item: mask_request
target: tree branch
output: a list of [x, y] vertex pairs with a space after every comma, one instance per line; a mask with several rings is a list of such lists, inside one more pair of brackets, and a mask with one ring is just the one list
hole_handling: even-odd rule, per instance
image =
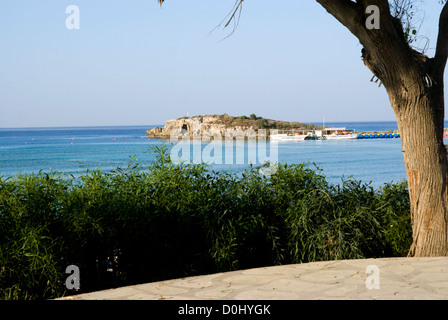
[[[354, 1], [350, 0], [315, 0], [320, 4], [341, 23], [349, 29], [360, 41], [363, 46], [369, 47], [373, 40], [381, 42], [387, 40], [394, 45], [404, 40], [403, 30], [398, 20], [393, 18], [390, 13], [390, 8], [388, 0], [358, 0]], [[380, 11], [380, 22], [381, 26], [379, 30], [371, 30], [367, 29], [366, 23], [369, 13], [366, 13], [366, 9], [372, 5], [376, 6]], [[399, 28], [397, 28], [397, 21], [399, 24]], [[395, 32], [390, 32], [394, 30]]]
[[238, 9], [241, 9], [242, 4], [244, 0], [239, 0], [239, 2], [237, 2], [235, 6], [235, 11], [234, 9], [233, 13], [228, 21], [224, 27], [225, 28], [227, 27], [234, 18], [236, 13], [237, 13]]
[[362, 24], [363, 16], [364, 16], [360, 5], [350, 0], [316, 0], [319, 4], [323, 6], [326, 10], [353, 33], [356, 37], [360, 38], [360, 31], [363, 27]]
[[[357, 37], [363, 47], [362, 54], [363, 61], [376, 77], [380, 79], [385, 86], [396, 81], [397, 73], [391, 72], [389, 62], [393, 60], [396, 67], [405, 70], [407, 69], [412, 58], [411, 51], [405, 39], [401, 25], [401, 23], [390, 14], [390, 8], [388, 0], [315, 0], [320, 4], [332, 15], [345, 26]], [[380, 17], [380, 29], [369, 29], [366, 24], [369, 13], [366, 9], [371, 5], [375, 6], [379, 9]]]
[[435, 70], [443, 74], [446, 66], [448, 55], [448, 3], [446, 3], [441, 13], [439, 23], [439, 31], [437, 43], [436, 52], [434, 59], [435, 65]]

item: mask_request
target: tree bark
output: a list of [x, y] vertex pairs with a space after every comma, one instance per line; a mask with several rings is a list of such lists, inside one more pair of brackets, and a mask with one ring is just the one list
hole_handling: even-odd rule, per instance
[[434, 111], [434, 98], [417, 87], [408, 91], [405, 97], [392, 94], [391, 103], [396, 113], [398, 127], [401, 134], [403, 154], [407, 176], [411, 208], [411, 218], [413, 229], [413, 243], [409, 252], [409, 256], [448, 256], [448, 250], [448, 198], [447, 159], [446, 152], [443, 142], [443, 124], [441, 127], [438, 115]]
[[[385, 87], [395, 114], [402, 141], [403, 156], [406, 170], [411, 207], [411, 217], [413, 229], [413, 243], [409, 252], [409, 256], [448, 256], [448, 165], [447, 154], [443, 141], [444, 119], [444, 87], [443, 78], [448, 52], [448, 3], [442, 10], [439, 27], [439, 35], [436, 55], [432, 59], [410, 48], [404, 36], [401, 22], [390, 15], [388, 0], [358, 0], [354, 2], [350, 0], [315, 0], [351, 31], [359, 40], [363, 46], [362, 57], [365, 64], [381, 82]], [[365, 26], [366, 17], [366, 8], [370, 5], [376, 5], [381, 11], [381, 28], [370, 30]]]

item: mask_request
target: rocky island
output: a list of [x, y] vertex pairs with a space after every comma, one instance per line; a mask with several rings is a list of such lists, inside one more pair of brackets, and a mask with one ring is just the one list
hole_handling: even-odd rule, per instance
[[[176, 119], [167, 120], [164, 127], [156, 127], [147, 131], [148, 138], [158, 138], [169, 139], [173, 133], [177, 134], [181, 132], [185, 134], [189, 134], [191, 138], [196, 134], [202, 136], [210, 136], [219, 135], [224, 137], [226, 130], [233, 129], [237, 131], [244, 131], [251, 130], [266, 129], [266, 134], [269, 138], [269, 129], [290, 130], [309, 130], [313, 129], [313, 125], [296, 122], [292, 122], [267, 119], [252, 114], [248, 117], [244, 115], [237, 117], [224, 114], [222, 115], [201, 115], [190, 117], [183, 117]], [[199, 123], [199, 127], [194, 125]]]

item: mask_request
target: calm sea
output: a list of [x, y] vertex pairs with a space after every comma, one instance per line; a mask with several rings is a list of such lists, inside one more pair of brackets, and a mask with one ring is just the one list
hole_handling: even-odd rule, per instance
[[[30, 128], [0, 129], [0, 175], [11, 176], [21, 173], [56, 170], [77, 175], [87, 169], [101, 168], [106, 171], [120, 167], [126, 167], [131, 157], [135, 157], [142, 165], [154, 159], [154, 154], [149, 151], [152, 146], [163, 143], [160, 139], [145, 139], [146, 131], [155, 125], [146, 126], [111, 127]], [[331, 183], [341, 183], [341, 178], [351, 176], [364, 182], [371, 182], [375, 188], [386, 182], [400, 181], [406, 178], [401, 148], [401, 139], [371, 139], [367, 140], [335, 141], [305, 141], [293, 143], [278, 143], [278, 162], [295, 163], [317, 163]], [[358, 131], [389, 130], [397, 130], [396, 122], [348, 122], [346, 123], [325, 123], [326, 127], [333, 126], [350, 128]], [[248, 165], [212, 165], [212, 169], [239, 171]]]

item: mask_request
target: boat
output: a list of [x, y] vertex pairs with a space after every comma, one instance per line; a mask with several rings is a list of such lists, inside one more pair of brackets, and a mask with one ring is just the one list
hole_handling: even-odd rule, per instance
[[355, 133], [355, 129], [347, 129], [345, 127], [341, 128], [324, 128], [322, 131], [316, 132], [317, 135], [321, 135], [325, 140], [343, 140], [358, 139], [359, 135], [359, 134]]
[[358, 139], [359, 134], [355, 133], [355, 129], [348, 129], [344, 128], [325, 128], [322, 130], [279, 130], [277, 134], [270, 135], [270, 141], [287, 142], [296, 142], [306, 140], [343, 140]]
[[296, 142], [306, 140], [310, 139], [309, 138], [314, 136], [312, 130], [278, 130], [277, 134], [271, 134], [270, 137], [271, 142], [272, 141], [285, 142]]

